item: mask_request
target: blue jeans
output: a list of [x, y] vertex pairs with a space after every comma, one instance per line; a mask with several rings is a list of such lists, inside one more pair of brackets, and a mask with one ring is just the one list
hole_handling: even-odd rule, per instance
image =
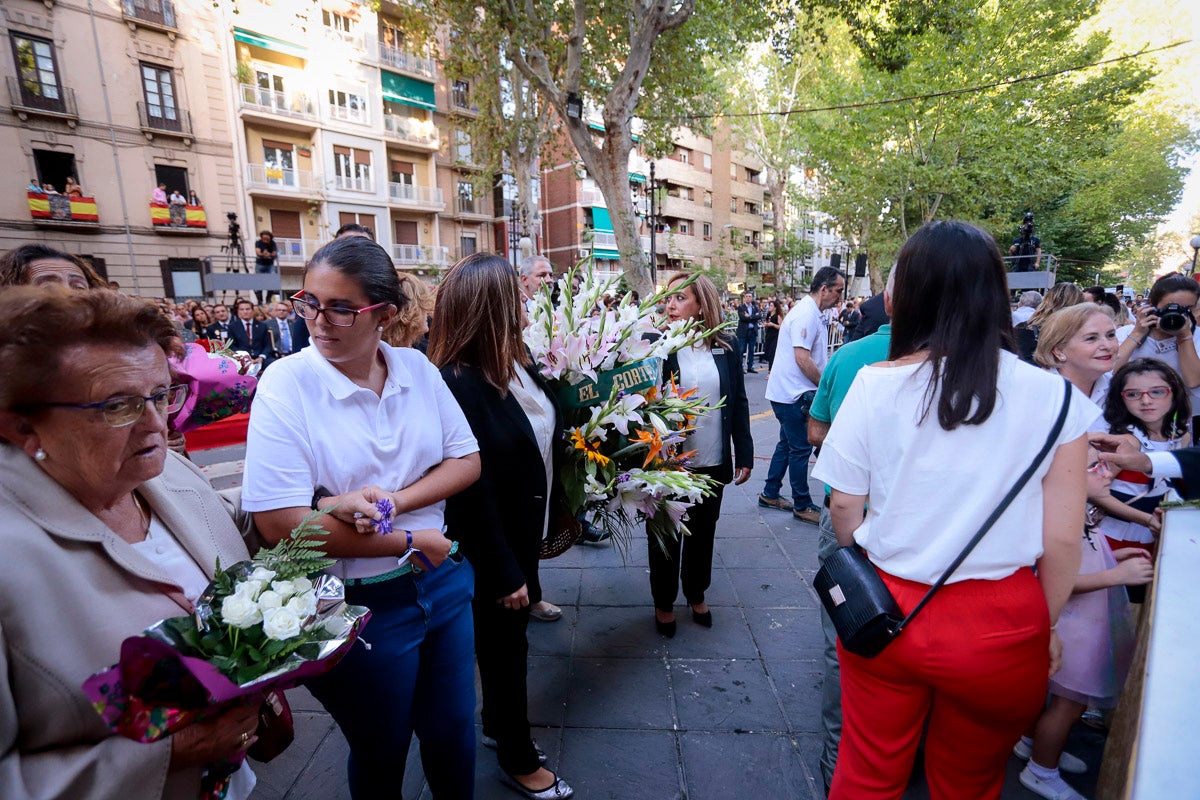
[[782, 403], [771, 401], [772, 409], [780, 425], [779, 440], [773, 454], [762, 494], [769, 499], [779, 498], [785, 471], [789, 476], [793, 506], [798, 512], [813, 504], [808, 485], [807, 465], [812, 451], [807, 438], [808, 404], [801, 401], [794, 403]]
[[373, 614], [363, 633], [370, 650], [357, 643], [332, 671], [305, 684], [336, 721], [349, 743], [348, 773], [350, 794], [353, 799], [398, 798], [412, 733], [418, 735], [423, 768], [432, 793], [437, 800], [469, 800], [473, 797], [476, 748], [473, 720], [476, 699], [474, 688], [474, 635], [471, 607], [475, 575], [470, 564], [457, 555], [431, 573], [411, 573], [377, 584], [347, 586], [346, 599], [351, 604], [368, 606]]

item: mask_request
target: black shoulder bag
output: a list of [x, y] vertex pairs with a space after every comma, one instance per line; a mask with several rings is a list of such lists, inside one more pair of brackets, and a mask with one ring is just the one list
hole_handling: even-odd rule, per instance
[[874, 657], [884, 650], [928, 603], [972, 551], [1024, 487], [1046, 457], [1063, 428], [1071, 399], [1071, 384], [1065, 381], [1065, 393], [1058, 416], [1040, 451], [961, 552], [908, 615], [903, 616], [895, 600], [872, 564], [858, 546], [842, 547], [830, 556], [814, 578], [814, 586], [835, 627], [844, 649], [863, 657]]

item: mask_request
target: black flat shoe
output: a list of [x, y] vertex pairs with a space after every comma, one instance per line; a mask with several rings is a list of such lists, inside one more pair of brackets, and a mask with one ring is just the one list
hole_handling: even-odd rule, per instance
[[667, 638], [673, 638], [676, 632], [676, 621], [674, 620], [667, 622], [659, 621], [656, 616], [655, 621], [655, 626], [658, 633]]
[[692, 614], [693, 621], [703, 627], [712, 628], [713, 624], [713, 618], [711, 610], [702, 613], [698, 612], [693, 609]]

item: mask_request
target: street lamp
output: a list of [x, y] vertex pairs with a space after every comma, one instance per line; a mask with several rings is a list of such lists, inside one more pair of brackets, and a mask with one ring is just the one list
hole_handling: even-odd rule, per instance
[[1194, 274], [1197, 266], [1197, 255], [1200, 255], [1200, 235], [1195, 235], [1190, 241], [1190, 245], [1193, 249], [1194, 253], [1190, 272], [1189, 270], [1189, 275]]
[[567, 118], [581, 121], [583, 117], [583, 105], [582, 100], [578, 94], [571, 92], [568, 95], [566, 104]]

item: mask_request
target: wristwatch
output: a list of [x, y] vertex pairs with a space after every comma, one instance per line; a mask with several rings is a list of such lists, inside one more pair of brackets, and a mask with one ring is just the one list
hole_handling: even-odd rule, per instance
[[311, 503], [311, 508], [314, 510], [319, 510], [319, 503], [322, 499], [334, 496], [333, 493], [324, 488], [318, 486], [314, 491]]

